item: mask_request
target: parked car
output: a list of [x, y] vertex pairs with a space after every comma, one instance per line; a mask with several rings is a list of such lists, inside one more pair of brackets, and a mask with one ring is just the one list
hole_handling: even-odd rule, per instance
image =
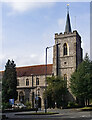
[[14, 103], [16, 104], [12, 105], [12, 108], [21, 108], [19, 109], [23, 108], [27, 108], [26, 107], [23, 103]]
[[12, 108], [18, 108], [18, 106], [19, 108], [18, 103], [16, 103], [12, 105]]
[[26, 106], [22, 103], [18, 103], [19, 108], [21, 109], [22, 108], [26, 108]]

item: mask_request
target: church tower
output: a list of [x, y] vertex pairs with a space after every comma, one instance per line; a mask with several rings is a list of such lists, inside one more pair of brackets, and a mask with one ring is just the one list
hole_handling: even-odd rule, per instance
[[53, 48], [53, 72], [55, 76], [61, 76], [65, 79], [63, 80], [67, 80], [67, 87], [69, 87], [69, 82], [71, 75], [75, 70], [81, 62], [82, 60], [82, 53], [81, 42], [81, 38], [77, 31], [76, 30], [72, 32], [70, 20], [69, 11], [69, 6], [67, 6], [67, 14], [66, 23], [64, 35], [63, 33], [55, 33], [55, 44]]

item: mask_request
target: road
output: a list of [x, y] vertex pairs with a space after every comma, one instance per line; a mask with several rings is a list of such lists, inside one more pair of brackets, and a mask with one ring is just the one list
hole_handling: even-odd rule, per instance
[[[55, 112], [60, 114], [48, 115], [23, 115], [26, 114], [33, 113], [33, 111], [25, 112], [20, 112], [8, 113], [4, 113], [8, 118], [8, 120], [92, 120], [92, 112], [88, 111], [82, 112], [84, 111], [80, 112], [79, 110], [75, 109], [49, 109], [48, 112]], [[44, 111], [40, 111], [38, 112], [42, 112]]]

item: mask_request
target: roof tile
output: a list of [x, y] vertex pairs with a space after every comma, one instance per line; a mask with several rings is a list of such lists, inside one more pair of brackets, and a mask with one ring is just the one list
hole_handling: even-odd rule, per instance
[[[34, 65], [36, 66], [31, 66], [21, 67], [17, 67], [16, 69], [17, 73], [17, 77], [27, 76], [36, 75], [45, 75], [46, 73], [46, 65]], [[48, 64], [47, 67], [47, 74], [50, 75], [52, 74], [52, 64]]]

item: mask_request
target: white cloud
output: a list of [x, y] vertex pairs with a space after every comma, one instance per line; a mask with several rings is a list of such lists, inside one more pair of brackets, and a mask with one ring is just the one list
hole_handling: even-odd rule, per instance
[[0, 71], [5, 69], [5, 65], [9, 58], [11, 61], [13, 59], [17, 67], [18, 66], [26, 66], [24, 65], [28, 66], [35, 65], [44, 64], [45, 62], [45, 56], [41, 54], [40, 55], [38, 54], [39, 55], [33, 54], [32, 53], [29, 57], [29, 55], [21, 56], [22, 55], [18, 56], [14, 56], [12, 55], [13, 56], [9, 55], [0, 55]]
[[38, 8], [43, 7], [42, 4], [38, 3], [38, 4], [31, 2], [27, 3], [23, 2], [18, 3], [20, 2], [13, 2], [10, 4], [14, 12], [15, 11], [22, 12], [26, 11], [30, 9], [31, 10], [35, 8]]
[[59, 20], [58, 18], [57, 24], [58, 22], [58, 26], [61, 32], [62, 31], [63, 32], [64, 31], [65, 19], [60, 18]]
[[25, 12], [29, 10], [32, 10], [45, 7], [50, 7], [54, 5], [54, 2], [49, 4], [48, 2], [43, 2], [38, 0], [32, 1], [34, 0], [3, 0], [3, 4], [4, 2], [6, 4], [12, 8], [12, 11], [7, 15], [12, 15], [16, 13], [16, 12], [19, 13], [17, 12], [21, 13]]
[[[29, 10], [30, 9], [31, 10], [44, 7], [49, 7], [50, 5], [50, 7], [54, 4], [56, 3], [54, 2], [66, 2], [65, 0], [2, 0], [3, 3], [7, 3], [12, 9], [12, 11], [8, 14], [11, 15], [15, 14], [15, 12], [21, 12], [19, 13], [23, 12], [22, 13]], [[68, 0], [67, 2], [90, 2], [92, 0]]]

